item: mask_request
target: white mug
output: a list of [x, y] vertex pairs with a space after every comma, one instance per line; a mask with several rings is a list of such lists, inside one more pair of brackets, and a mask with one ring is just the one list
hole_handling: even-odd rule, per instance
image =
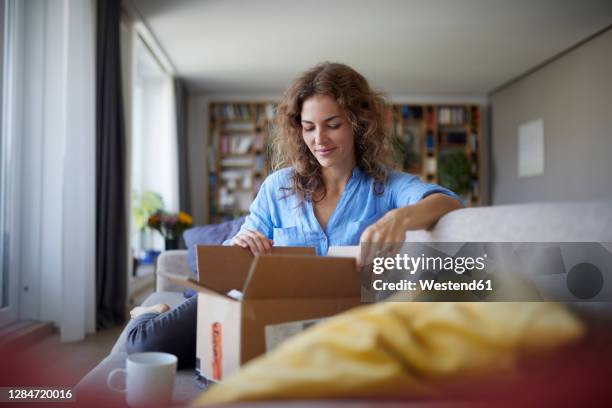
[[[129, 355], [126, 360], [126, 368], [116, 368], [111, 371], [107, 378], [107, 385], [113, 390], [117, 392], [127, 393], [126, 399], [129, 406], [134, 407], [156, 407], [167, 406], [171, 400], [174, 386], [177, 363], [177, 357], [172, 354], [159, 352], [143, 352]], [[112, 384], [112, 380], [115, 374], [122, 372], [126, 375], [125, 388], [117, 388]]]

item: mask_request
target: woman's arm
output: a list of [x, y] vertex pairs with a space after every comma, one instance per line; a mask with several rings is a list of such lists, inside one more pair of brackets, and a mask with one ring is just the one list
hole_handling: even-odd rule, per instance
[[257, 195], [249, 207], [249, 213], [239, 231], [232, 237], [223, 242], [223, 245], [236, 245], [244, 248], [248, 248], [254, 256], [261, 253], [269, 253], [273, 245], [273, 241], [270, 239], [272, 235], [272, 227], [270, 207], [270, 186], [272, 176], [268, 176], [263, 182]]
[[441, 217], [450, 212], [457, 209], [463, 208], [463, 205], [456, 199], [445, 194], [439, 193], [433, 193], [415, 204], [392, 210], [387, 213], [392, 217], [401, 225], [404, 230], [404, 236], [406, 231], [424, 229], [431, 229]]
[[366, 263], [375, 254], [371, 253], [375, 248], [371, 245], [362, 245], [365, 244], [380, 244], [380, 246], [374, 245], [378, 249], [386, 248], [388, 244], [399, 244], [405, 242], [406, 232], [410, 230], [428, 229], [432, 228], [439, 219], [446, 214], [463, 206], [457, 199], [441, 193], [433, 193], [418, 202], [414, 204], [391, 210], [387, 213], [375, 223], [366, 228], [362, 234], [360, 241], [362, 248], [366, 248], [366, 253], [362, 254], [361, 262]]

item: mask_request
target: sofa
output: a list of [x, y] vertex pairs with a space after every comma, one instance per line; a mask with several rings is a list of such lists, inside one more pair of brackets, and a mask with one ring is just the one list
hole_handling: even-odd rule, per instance
[[[539, 203], [461, 209], [446, 215], [430, 231], [409, 231], [405, 240], [415, 242], [591, 242], [612, 243], [612, 200], [591, 202]], [[194, 276], [186, 250], [173, 250], [162, 253], [157, 262], [157, 275], [156, 292], [150, 295], [143, 304], [148, 305], [159, 303], [166, 303], [174, 307], [185, 299], [184, 290], [163, 276], [167, 274], [187, 276]], [[126, 357], [125, 342], [126, 334], [125, 329], [119, 337], [110, 354], [79, 382], [76, 389], [77, 397], [82, 396], [83, 400], [90, 397], [99, 402], [96, 396], [102, 395], [111, 402], [118, 405], [123, 404], [123, 395], [113, 393], [106, 387], [106, 377], [113, 368], [124, 366]], [[180, 405], [191, 401], [208, 386], [205, 382], [197, 381], [194, 370], [180, 370], [177, 375], [173, 402]], [[612, 317], [611, 303], [592, 302], [580, 305], [588, 312]], [[353, 406], [349, 401], [340, 406]], [[355, 401], [354, 406], [364, 406]], [[612, 247], [607, 246], [608, 251], [612, 251]]]

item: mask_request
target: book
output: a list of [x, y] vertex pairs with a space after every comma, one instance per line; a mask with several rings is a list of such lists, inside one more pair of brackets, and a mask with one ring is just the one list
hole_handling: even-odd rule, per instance
[[265, 109], [266, 118], [269, 120], [273, 120], [275, 118], [276, 114], [276, 106], [273, 104], [266, 104]]
[[477, 130], [479, 126], [479, 108], [477, 107], [472, 107], [471, 110], [471, 126], [473, 131], [477, 131]]
[[426, 163], [426, 172], [430, 174], [435, 174], [437, 169], [437, 162], [436, 158], [430, 157], [429, 156], [426, 160], [425, 165]]
[[254, 139], [250, 136], [239, 136], [231, 138], [230, 148], [230, 152], [234, 154], [246, 154], [250, 149]]
[[428, 150], [433, 150], [434, 148], [435, 141], [433, 132], [428, 132], [426, 138], [426, 146]]
[[478, 149], [478, 135], [475, 133], [471, 133], [470, 136], [470, 149], [474, 152], [476, 152]]
[[263, 182], [263, 181], [262, 177], [255, 177], [253, 185], [253, 189], [255, 194], [256, 195], [260, 189]]
[[467, 120], [467, 113], [463, 107], [438, 107], [438, 125], [462, 125], [466, 124]]
[[261, 154], [257, 154], [255, 157], [255, 165], [254, 170], [257, 172], [261, 172], [264, 170], [265, 160], [264, 156]]
[[254, 136], [253, 148], [257, 151], [259, 151], [263, 150], [264, 146], [264, 137], [262, 133], [261, 132], [257, 132]]
[[426, 115], [425, 119], [426, 123], [429, 128], [433, 128], [435, 125], [435, 115], [434, 111], [432, 107], [428, 107], [426, 111]]

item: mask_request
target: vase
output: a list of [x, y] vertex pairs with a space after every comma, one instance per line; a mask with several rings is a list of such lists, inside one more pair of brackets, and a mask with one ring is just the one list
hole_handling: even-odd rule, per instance
[[165, 250], [175, 250], [179, 248], [179, 239], [177, 238], [165, 238]]

